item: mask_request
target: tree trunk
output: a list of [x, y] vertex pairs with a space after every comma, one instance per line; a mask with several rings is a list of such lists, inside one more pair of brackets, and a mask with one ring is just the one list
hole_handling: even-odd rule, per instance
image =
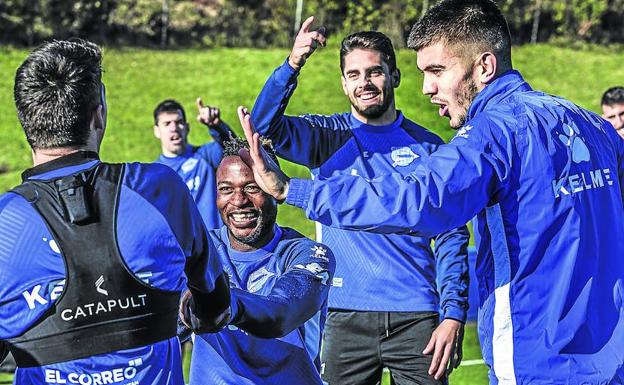
[[169, 4], [168, 0], [162, 0], [162, 16], [161, 20], [162, 24], [161, 31], [161, 40], [160, 44], [162, 49], [167, 47], [168, 34], [169, 18]]
[[539, 22], [541, 15], [541, 5], [542, 1], [541, 0], [537, 0], [536, 2], [536, 6], [534, 12], [532, 30], [531, 37], [531, 41], [532, 45], [537, 43], [539, 28]]

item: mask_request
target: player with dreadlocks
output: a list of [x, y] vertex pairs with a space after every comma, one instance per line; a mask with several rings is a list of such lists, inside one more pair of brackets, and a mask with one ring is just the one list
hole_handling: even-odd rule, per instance
[[[224, 143], [224, 156], [217, 170], [217, 206], [224, 224], [223, 229], [210, 231], [210, 236], [217, 247], [219, 257], [230, 278], [233, 317], [230, 325], [219, 333], [199, 334], [195, 339], [190, 375], [190, 385], [213, 384], [280, 384], [321, 385], [319, 354], [321, 338], [327, 309], [327, 296], [335, 265], [333, 254], [328, 248], [305, 237], [296, 231], [276, 224], [277, 204], [274, 198], [262, 191], [255, 181], [252, 171], [241, 159], [238, 153], [249, 145], [242, 139], [234, 139]], [[270, 149], [270, 142], [265, 142], [265, 148]]]

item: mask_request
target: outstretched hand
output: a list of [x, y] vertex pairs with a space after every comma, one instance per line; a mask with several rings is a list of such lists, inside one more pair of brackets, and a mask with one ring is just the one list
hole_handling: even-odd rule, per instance
[[198, 111], [197, 120], [204, 124], [208, 126], [215, 126], [219, 125], [221, 121], [220, 118], [220, 109], [216, 107], [205, 106], [200, 96], [196, 99], [196, 103]]
[[314, 16], [309, 16], [303, 23], [297, 35], [291, 52], [288, 59], [290, 66], [296, 70], [299, 70], [305, 63], [307, 59], [316, 49], [319, 45], [323, 47], [326, 43], [325, 28], [321, 26], [318, 30], [310, 31], [309, 29], [314, 20]]
[[428, 373], [436, 379], [439, 379], [446, 375], [447, 376], [460, 365], [462, 357], [462, 350], [464, 326], [461, 322], [451, 319], [444, 319], [433, 332], [430, 340], [422, 354], [433, 354], [432, 361]]
[[239, 119], [246, 139], [249, 144], [250, 150], [244, 149], [240, 151], [240, 155], [243, 160], [253, 171], [256, 182], [261, 189], [273, 197], [279, 202], [283, 202], [286, 198], [288, 192], [289, 178], [280, 169], [274, 160], [270, 158], [266, 152], [262, 147], [259, 134], [254, 132], [251, 116], [246, 108], [239, 106], [238, 111]]

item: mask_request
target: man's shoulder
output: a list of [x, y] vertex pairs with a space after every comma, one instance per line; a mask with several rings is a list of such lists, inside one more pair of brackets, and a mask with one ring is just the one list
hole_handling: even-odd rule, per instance
[[282, 227], [283, 232], [278, 247], [281, 248], [287, 248], [293, 250], [303, 251], [312, 254], [321, 254], [324, 256], [327, 254], [333, 256], [329, 247], [322, 243], [317, 242], [303, 235], [299, 232], [291, 228], [286, 227]]
[[220, 153], [222, 152], [222, 147], [218, 142], [214, 141], [210, 141], [202, 144], [198, 146], [192, 146], [191, 152], [193, 157], [199, 156], [207, 154]]
[[428, 143], [432, 144], [439, 145], [444, 143], [442, 139], [436, 134], [424, 127], [405, 117], [404, 118], [401, 127], [403, 130], [420, 143]]
[[314, 127], [321, 128], [326, 128], [336, 130], [345, 130], [350, 128], [351, 124], [351, 113], [345, 112], [335, 113], [330, 115], [314, 114], [303, 114], [298, 117], [305, 120]]
[[152, 178], [152, 180], [161, 180], [166, 181], [172, 178], [176, 179], [179, 178], [177, 174], [171, 168], [164, 164], [155, 162], [153, 163], [131, 162], [133, 163], [125, 163], [126, 171], [126, 175], [135, 175]]
[[14, 192], [10, 191], [0, 195], [0, 221], [8, 220], [9, 222], [14, 220], [10, 217], [14, 214], [10, 214], [9, 211], [18, 210], [18, 211], [27, 209], [31, 208], [26, 199], [20, 195]]
[[175, 195], [181, 191], [188, 192], [188, 189], [178, 174], [172, 169], [165, 165], [157, 163], [145, 163], [135, 162], [133, 163], [125, 163], [125, 170], [123, 180], [123, 185], [142, 195], [160, 195], [168, 191]]

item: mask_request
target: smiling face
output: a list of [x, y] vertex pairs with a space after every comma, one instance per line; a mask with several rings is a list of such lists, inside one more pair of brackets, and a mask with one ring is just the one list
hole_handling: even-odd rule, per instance
[[217, 170], [216, 178], [217, 182], [217, 205], [222, 219], [228, 230], [231, 245], [235, 250], [245, 251], [262, 247], [271, 240], [277, 213], [277, 205], [275, 200], [260, 189], [254, 179], [252, 170], [237, 156], [227, 156], [222, 161]]
[[349, 97], [352, 107], [352, 113], [360, 120], [366, 122], [370, 120], [383, 119], [385, 115], [394, 115], [394, 89], [399, 83], [399, 73], [396, 69], [391, 72], [387, 64], [383, 61], [379, 52], [367, 49], [355, 49], [344, 57], [344, 65], [342, 83], [345, 94]]
[[468, 63], [465, 59], [454, 55], [444, 44], [439, 42], [418, 50], [417, 55], [417, 66], [423, 74], [423, 93], [430, 96], [432, 103], [439, 106], [439, 115], [450, 118], [450, 126], [455, 129], [461, 127], [465, 122], [468, 109], [479, 90], [475, 78], [473, 65]]
[[161, 112], [158, 116], [158, 122], [154, 127], [154, 134], [161, 142], [162, 153], [167, 156], [172, 157], [183, 154], [186, 150], [187, 142], [187, 138], [189, 131], [189, 125], [185, 120], [182, 111], [178, 111], [174, 112]]

